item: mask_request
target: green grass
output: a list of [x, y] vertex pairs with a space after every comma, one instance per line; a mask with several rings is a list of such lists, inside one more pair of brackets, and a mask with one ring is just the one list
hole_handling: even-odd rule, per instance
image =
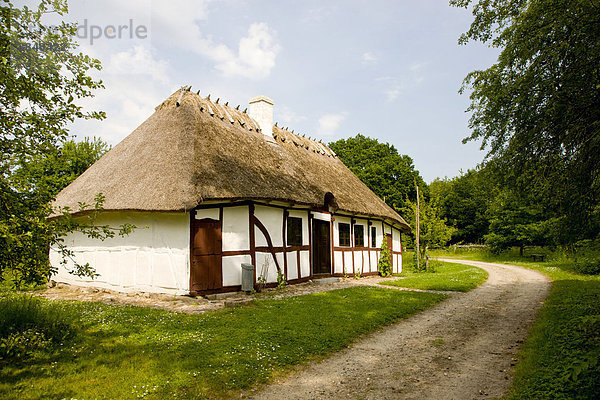
[[428, 290], [453, 291], [466, 292], [473, 289], [485, 281], [488, 276], [487, 272], [479, 268], [465, 265], [435, 261], [429, 261], [435, 264], [436, 273], [417, 273], [407, 268], [399, 275], [402, 279], [379, 283], [385, 285]]
[[71, 343], [51, 352], [40, 353], [23, 363], [6, 363], [0, 366], [0, 399], [68, 398], [121, 399], [209, 398], [230, 397], [240, 390], [248, 389], [271, 381], [275, 375], [285, 373], [290, 367], [344, 348], [359, 336], [433, 305], [447, 296], [431, 293], [401, 292], [382, 288], [356, 287], [290, 298], [257, 300], [249, 305], [232, 309], [193, 315], [139, 307], [114, 306], [99, 303], [58, 302], [81, 322], [81, 331]]
[[600, 366], [598, 362], [600, 355], [600, 280], [561, 280], [554, 281], [551, 292], [537, 318], [530, 335], [519, 353], [519, 362], [515, 371], [515, 379], [508, 399], [600, 399]]
[[[600, 276], [588, 275], [574, 273], [574, 260], [556, 251], [533, 249], [528, 252], [537, 254], [541, 252], [547, 254], [547, 261], [534, 263], [526, 257], [520, 257], [516, 248], [498, 255], [492, 254], [488, 251], [479, 249], [466, 251], [437, 251], [434, 255], [491, 262], [508, 263], [534, 269], [544, 273], [551, 277], [553, 281], [550, 293], [538, 315], [529, 336], [519, 353], [519, 361], [515, 370], [515, 378], [507, 399], [585, 399], [600, 398]], [[588, 249], [586, 257], [598, 257], [595, 251]]]

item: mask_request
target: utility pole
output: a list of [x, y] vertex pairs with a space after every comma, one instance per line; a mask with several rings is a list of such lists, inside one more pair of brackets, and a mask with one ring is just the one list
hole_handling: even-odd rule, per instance
[[416, 186], [417, 198], [416, 219], [416, 239], [417, 271], [420, 271], [420, 210], [419, 189], [417, 184]]

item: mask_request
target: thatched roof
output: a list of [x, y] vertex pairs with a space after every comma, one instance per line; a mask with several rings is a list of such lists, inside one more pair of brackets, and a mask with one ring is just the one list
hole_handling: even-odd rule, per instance
[[405, 230], [410, 229], [407, 223], [392, 209], [381, 200], [344, 165], [326, 145], [297, 135], [277, 127], [273, 127], [274, 142], [266, 140], [256, 122], [246, 112], [210, 100], [183, 88], [171, 96], [157, 107], [154, 114], [67, 187], [58, 194], [54, 205], [78, 210], [78, 202], [93, 203], [94, 196], [101, 192], [105, 197], [104, 210], [169, 211], [188, 211], [208, 200], [275, 200], [307, 205], [318, 208], [323, 206], [326, 193], [331, 192], [334, 196], [340, 211], [386, 219]]

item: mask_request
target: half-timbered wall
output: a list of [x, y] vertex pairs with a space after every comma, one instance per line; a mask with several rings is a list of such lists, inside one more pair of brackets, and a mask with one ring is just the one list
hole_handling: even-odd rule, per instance
[[74, 253], [75, 260], [80, 264], [89, 263], [99, 276], [94, 279], [84, 277], [80, 278], [68, 273], [67, 269], [72, 270], [74, 264], [70, 259], [66, 268], [61, 264], [61, 257], [54, 248], [50, 250], [50, 263], [59, 271], [52, 280], [83, 286], [101, 287], [124, 292], [137, 291], [185, 294], [189, 292], [189, 232], [189, 213], [182, 213], [104, 212], [97, 220], [97, 224], [115, 227], [125, 223], [133, 224], [138, 227], [130, 234], [124, 237], [117, 236], [101, 241], [76, 232], [67, 235], [64, 242]]
[[[392, 257], [393, 272], [398, 273], [402, 271], [401, 241], [400, 231], [387, 224], [382, 221], [341, 215], [335, 215], [333, 224], [334, 274], [339, 276], [360, 273], [361, 275], [376, 274], [381, 245], [387, 234], [392, 235], [392, 247], [390, 250]], [[340, 224], [350, 224], [350, 246], [340, 246]], [[355, 229], [356, 225], [363, 226], [363, 245], [361, 246], [355, 242]], [[375, 229], [375, 241], [373, 241], [372, 229]]]
[[[277, 283], [277, 264], [287, 281], [291, 283], [304, 281], [312, 277], [311, 252], [311, 219], [331, 221], [332, 273], [336, 276], [359, 274], [376, 274], [380, 248], [387, 232], [392, 236], [392, 259], [394, 272], [402, 272], [402, 263], [400, 231], [379, 220], [370, 219], [262, 204], [240, 203], [205, 206], [192, 212], [192, 219], [220, 221], [222, 241], [222, 291], [239, 290], [242, 278], [242, 263], [255, 264], [255, 281], [264, 275], [266, 282], [272, 284]], [[112, 238], [101, 242], [77, 233], [68, 234], [64, 243], [74, 252], [76, 261], [82, 264], [89, 263], [99, 275], [96, 279], [79, 278], [69, 274], [60, 263], [60, 257], [56, 251], [50, 250], [51, 264], [58, 269], [58, 274], [53, 278], [57, 281], [87, 286], [104, 287], [120, 291], [140, 291], [184, 294], [190, 292], [190, 215], [185, 213], [106, 212], [99, 218], [98, 223], [117, 227], [125, 222], [138, 226], [129, 236]], [[302, 221], [302, 240], [300, 245], [287, 243], [287, 222], [289, 217], [298, 218]], [[340, 246], [339, 239], [339, 223], [350, 224], [350, 246]], [[355, 229], [357, 225], [363, 226], [363, 246], [355, 244]], [[375, 243], [371, 230], [375, 228]], [[66, 267], [72, 269], [72, 261]]]
[[[266, 283], [277, 283], [277, 265], [286, 279], [293, 282], [299, 279], [308, 279], [310, 275], [309, 210], [296, 210], [260, 204], [226, 205], [215, 204], [213, 208], [202, 208], [195, 211], [195, 218], [200, 219], [208, 218], [220, 220], [218, 215], [222, 215], [222, 281], [223, 290], [237, 290], [241, 284], [242, 276], [241, 263], [255, 264], [255, 279], [257, 280], [264, 276]], [[285, 245], [287, 216], [302, 218], [302, 246]], [[250, 228], [251, 223], [253, 228], [251, 236]], [[266, 231], [266, 236], [261, 227]]]
[[[249, 235], [249, 206], [245, 206], [223, 207], [222, 217], [223, 217], [222, 225], [223, 249], [222, 266], [224, 287], [241, 285], [242, 275], [241, 263], [251, 263]], [[209, 211], [207, 210], [197, 210], [198, 216], [201, 211]], [[246, 251], [246, 254], [238, 254], [242, 251]]]

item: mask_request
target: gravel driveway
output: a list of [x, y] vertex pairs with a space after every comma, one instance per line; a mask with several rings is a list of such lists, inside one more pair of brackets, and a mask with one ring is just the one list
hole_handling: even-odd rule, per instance
[[336, 399], [340, 398], [363, 399], [479, 399], [497, 398], [505, 394], [510, 384], [516, 355], [528, 332], [549, 290], [550, 280], [543, 274], [517, 266], [460, 260], [440, 259], [444, 261], [473, 265], [489, 271], [489, 278], [485, 283], [468, 293], [458, 293], [428, 310], [381, 330], [354, 343], [351, 347], [324, 360], [301, 368], [257, 393], [247, 394], [252, 399]]

